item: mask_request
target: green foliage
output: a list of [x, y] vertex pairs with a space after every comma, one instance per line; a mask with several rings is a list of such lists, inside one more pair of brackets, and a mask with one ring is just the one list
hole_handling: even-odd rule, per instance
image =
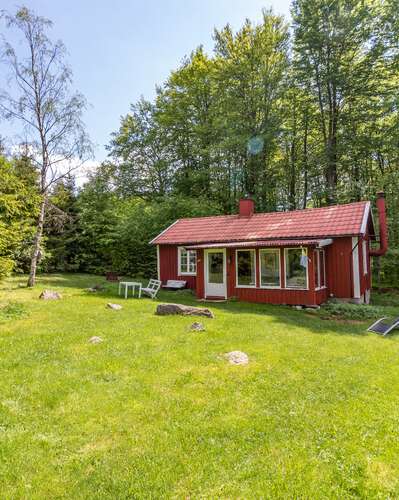
[[177, 197], [170, 197], [164, 200], [160, 199], [149, 202], [137, 199], [132, 199], [122, 204], [119, 209], [121, 215], [118, 223], [114, 230], [114, 240], [111, 247], [112, 262], [115, 269], [121, 273], [133, 275], [140, 274], [146, 276], [156, 277], [156, 248], [148, 243], [163, 230], [178, 219], [186, 217], [204, 216], [218, 213], [218, 207], [206, 200]]
[[193, 199], [179, 196], [149, 200], [145, 200], [135, 197], [125, 199], [117, 197], [108, 187], [109, 179], [107, 169], [103, 167], [90, 182], [85, 185], [77, 200], [77, 205], [79, 212], [79, 231], [76, 236], [77, 258], [81, 269], [97, 273], [102, 273], [111, 270], [126, 274], [154, 276], [156, 272], [156, 251], [154, 246], [149, 245], [150, 241], [164, 229], [179, 218], [214, 214], [220, 211], [219, 207], [214, 203], [198, 198]]
[[33, 181], [31, 175], [31, 170], [28, 175], [26, 163], [21, 160], [7, 161], [4, 157], [0, 156], [0, 279], [10, 273], [14, 267], [18, 268], [22, 261], [21, 257], [25, 247], [29, 244], [33, 234], [35, 217], [36, 217], [39, 202], [39, 198]]
[[44, 262], [42, 258], [41, 268], [47, 271], [71, 271], [78, 270], [80, 264], [78, 259], [79, 247], [79, 235], [80, 231], [79, 222], [79, 210], [77, 202], [77, 194], [74, 179], [70, 174], [56, 183], [49, 198], [45, 228], [46, 241], [45, 245], [46, 251], [46, 258]]
[[384, 310], [382, 307], [371, 305], [362, 305], [347, 303], [328, 302], [328, 303], [322, 306], [320, 310], [320, 315], [327, 318], [332, 317], [339, 319], [352, 320], [364, 320], [373, 319], [375, 320], [384, 315]]
[[10, 275], [14, 267], [14, 261], [10, 258], [4, 257], [0, 257], [0, 281], [6, 277]]

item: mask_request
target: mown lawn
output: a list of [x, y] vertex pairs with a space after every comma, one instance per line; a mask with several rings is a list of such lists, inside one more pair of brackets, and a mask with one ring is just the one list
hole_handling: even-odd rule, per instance
[[[233, 498], [397, 498], [399, 494], [399, 337], [396, 333], [386, 338], [364, 332], [366, 323], [324, 320], [317, 315], [284, 307], [233, 303], [209, 305], [217, 317], [201, 320], [207, 328], [205, 333], [192, 333], [187, 330], [195, 318], [154, 316], [155, 303], [148, 299], [116, 299], [116, 284], [99, 294], [90, 294], [83, 289], [102, 280], [85, 274], [42, 276], [34, 290], [17, 286], [26, 280], [14, 277], [0, 286], [0, 433], [0, 498], [14, 499]], [[251, 357], [249, 366], [231, 366], [220, 355], [231, 350], [243, 350]], [[158, 299], [198, 304], [188, 292], [162, 293]], [[36, 299], [43, 288], [62, 291], [63, 299], [55, 303]], [[105, 306], [110, 300], [124, 305], [121, 311], [108, 310]], [[95, 334], [105, 340], [96, 346], [87, 342]]]

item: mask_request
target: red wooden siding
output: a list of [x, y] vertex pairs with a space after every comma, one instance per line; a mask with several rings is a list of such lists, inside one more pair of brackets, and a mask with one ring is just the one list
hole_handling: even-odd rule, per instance
[[178, 247], [174, 245], [159, 245], [159, 252], [160, 274], [160, 280], [165, 284], [167, 280], [183, 280], [187, 281], [187, 287], [194, 289], [196, 288], [196, 276], [178, 275], [178, 253], [177, 251]]
[[202, 249], [198, 249], [197, 252], [197, 277], [196, 284], [197, 282], [196, 293], [198, 298], [203, 298], [205, 294], [205, 288], [204, 290], [205, 282], [205, 274], [204, 276], [205, 271], [204, 264], [205, 266], [204, 259], [204, 252]]
[[332, 244], [326, 247], [325, 246], [326, 256], [326, 263], [327, 285], [330, 294], [338, 298], [349, 298], [353, 296], [352, 242], [351, 237], [335, 238]]
[[[284, 262], [285, 256], [284, 247], [279, 248], [280, 258], [281, 288], [271, 289], [260, 288], [259, 248], [255, 248], [256, 258], [256, 288], [242, 288], [236, 287], [236, 250], [241, 247], [226, 248], [226, 264], [227, 298], [235, 297], [241, 300], [252, 302], [260, 302], [278, 304], [303, 305], [315, 305], [323, 303], [331, 296], [346, 299], [353, 298], [353, 270], [352, 237], [341, 237], [334, 239], [332, 244], [325, 247], [326, 287], [320, 290], [315, 290], [314, 264], [315, 252], [313, 247], [308, 247], [309, 264], [308, 269], [308, 290], [285, 289], [285, 267]], [[197, 276], [186, 276], [178, 274], [178, 258], [177, 245], [159, 245], [160, 265], [160, 279], [164, 282], [169, 279], [183, 279], [187, 281], [187, 286], [196, 290], [197, 298], [205, 298], [204, 249], [197, 250]], [[369, 245], [368, 234], [364, 237], [367, 243], [367, 259], [368, 271], [366, 276], [363, 272], [362, 238], [359, 238], [359, 266], [360, 292], [362, 297], [371, 287]]]

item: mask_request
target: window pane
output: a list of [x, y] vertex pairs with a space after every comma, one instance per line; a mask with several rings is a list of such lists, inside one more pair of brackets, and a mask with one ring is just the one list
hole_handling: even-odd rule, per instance
[[241, 250], [237, 252], [237, 285], [246, 286], [255, 286], [255, 252], [248, 250]]
[[[302, 249], [287, 249], [285, 253], [286, 257], [286, 288], [307, 288], [307, 263], [305, 259], [301, 259], [302, 255]], [[306, 267], [300, 264], [305, 264], [306, 262]]]
[[190, 274], [195, 274], [196, 272], [196, 251], [194, 250], [186, 250], [185, 248], [181, 248], [179, 249], [180, 261], [180, 268], [179, 272], [183, 274], [192, 273]]
[[208, 254], [208, 283], [219, 284], [224, 283], [223, 268], [223, 262], [224, 256], [222, 252], [213, 252]]
[[196, 258], [197, 258], [195, 250], [191, 250], [190, 252], [189, 250], [189, 272], [191, 273], [195, 273], [196, 271]]
[[261, 279], [261, 286], [271, 286], [280, 287], [280, 267], [279, 250], [261, 250], [260, 253]]

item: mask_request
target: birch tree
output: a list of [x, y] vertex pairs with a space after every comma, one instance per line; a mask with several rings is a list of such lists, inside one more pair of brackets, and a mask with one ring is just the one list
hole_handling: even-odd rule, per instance
[[53, 23], [44, 17], [40, 17], [26, 7], [22, 7], [13, 15], [3, 11], [1, 17], [7, 28], [20, 36], [22, 45], [13, 44], [4, 37], [2, 41], [2, 62], [7, 66], [9, 73], [8, 86], [0, 91], [0, 112], [4, 118], [16, 121], [22, 126], [24, 135], [28, 140], [32, 160], [39, 173], [39, 193], [41, 198], [40, 209], [33, 241], [28, 286], [33, 286], [35, 282], [36, 272], [41, 253], [41, 244], [49, 194], [53, 185], [79, 167], [91, 156], [91, 144], [85, 131], [82, 116], [87, 104], [83, 95], [72, 91], [72, 73], [65, 61], [66, 51], [62, 41], [52, 41], [47, 34]]

